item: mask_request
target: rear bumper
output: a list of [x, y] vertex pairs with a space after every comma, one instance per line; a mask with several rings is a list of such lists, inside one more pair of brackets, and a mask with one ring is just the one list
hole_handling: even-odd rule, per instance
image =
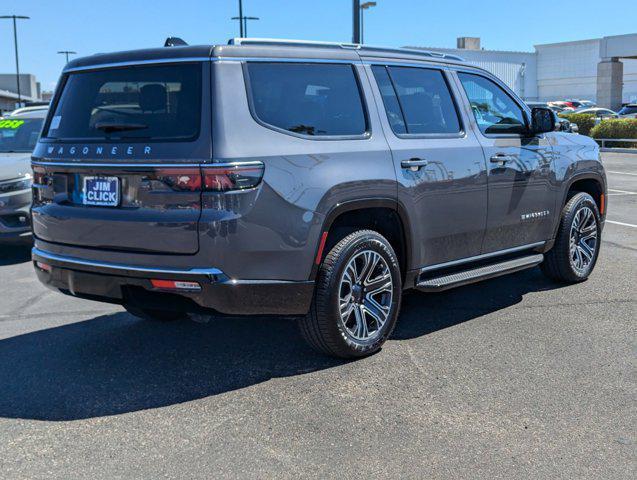
[[[31, 251], [38, 279], [49, 288], [77, 297], [118, 304], [129, 303], [141, 307], [198, 312], [209, 310], [226, 315], [303, 315], [307, 313], [312, 299], [314, 281], [242, 280], [230, 279], [216, 268], [183, 270], [159, 267], [155, 268], [100, 262], [55, 254], [35, 248]], [[200, 283], [201, 291], [167, 291], [153, 287], [151, 279], [191, 281]], [[47, 265], [46, 271], [37, 265], [37, 261]]]

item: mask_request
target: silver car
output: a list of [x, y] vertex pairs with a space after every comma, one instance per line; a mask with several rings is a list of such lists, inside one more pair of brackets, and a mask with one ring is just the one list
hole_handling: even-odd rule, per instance
[[29, 211], [31, 205], [32, 191], [31, 193], [32, 180], [30, 160], [32, 151], [36, 144], [45, 118], [47, 113], [47, 109], [39, 109], [0, 118], [0, 242], [31, 242], [31, 233]]

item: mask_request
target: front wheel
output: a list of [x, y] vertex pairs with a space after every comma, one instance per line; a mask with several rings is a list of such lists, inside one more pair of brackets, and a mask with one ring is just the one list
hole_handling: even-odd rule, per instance
[[600, 247], [601, 225], [599, 210], [593, 198], [589, 194], [581, 192], [575, 195], [568, 201], [562, 212], [561, 221], [553, 248], [545, 255], [545, 259], [541, 266], [542, 270], [548, 277], [558, 281], [569, 283], [576, 283], [586, 280], [594, 269], [598, 256]]
[[371, 355], [379, 350], [392, 332], [397, 320], [401, 299], [402, 286], [399, 264], [393, 248], [385, 238], [376, 232], [362, 229], [343, 238], [328, 254], [319, 269], [313, 302], [309, 314], [300, 321], [301, 332], [306, 341], [316, 350], [329, 355], [344, 358], [353, 358]]

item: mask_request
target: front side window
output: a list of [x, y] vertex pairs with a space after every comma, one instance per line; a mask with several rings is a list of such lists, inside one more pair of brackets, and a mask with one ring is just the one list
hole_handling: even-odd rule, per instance
[[152, 140], [183, 140], [194, 139], [198, 134], [200, 126], [201, 98], [201, 64], [142, 66], [71, 73], [66, 80], [61, 96], [49, 124], [46, 136], [53, 139], [91, 141]]
[[367, 132], [367, 121], [358, 83], [352, 65], [343, 64], [268, 63], [253, 62], [247, 64], [250, 92], [255, 116], [263, 123], [290, 132], [311, 136], [361, 136]]
[[483, 134], [524, 134], [527, 130], [523, 111], [518, 105], [502, 88], [492, 81], [479, 75], [458, 72], [458, 75], [467, 95], [478, 126]]
[[398, 134], [458, 134], [461, 130], [457, 112], [450, 92], [442, 71], [438, 70], [409, 67], [384, 67], [376, 66], [372, 68], [381, 92], [390, 124], [394, 132]]

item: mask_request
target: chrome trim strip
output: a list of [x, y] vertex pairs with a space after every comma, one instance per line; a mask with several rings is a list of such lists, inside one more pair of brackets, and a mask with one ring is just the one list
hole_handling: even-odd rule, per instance
[[446, 262], [425, 267], [420, 270], [420, 274], [427, 272], [444, 268], [463, 264], [471, 262], [495, 257], [529, 249], [540, 247], [545, 245], [547, 241], [543, 241], [534, 243], [497, 251], [457, 260]]
[[238, 57], [224, 56], [222, 57], [215, 57], [211, 60], [216, 63], [241, 62], [251, 62], [256, 63], [256, 62], [279, 63], [301, 63], [342, 64], [361, 65], [361, 59], [340, 59], [318, 58], [294, 57]]
[[232, 162], [223, 162], [203, 164], [204, 167], [231, 167], [260, 166], [264, 166], [264, 163], [261, 161], [244, 161], [246, 162], [238, 161]]
[[211, 61], [211, 57], [187, 57], [183, 58], [163, 58], [148, 60], [143, 60], [120, 62], [98, 64], [64, 69], [62, 73], [78, 72], [76, 71], [94, 70], [108, 68], [115, 68], [120, 67], [141, 65], [160, 64], [172, 63], [195, 62]]
[[79, 167], [83, 167], [128, 168], [134, 167], [145, 168], [179, 168], [222, 167], [264, 166], [263, 162], [257, 161], [215, 162], [209, 163], [146, 163], [97, 163], [38, 161], [31, 161], [32, 166], [38, 166]]
[[175, 269], [159, 268], [145, 267], [87, 260], [66, 256], [59, 255], [43, 251], [33, 246], [32, 251], [32, 255], [36, 255], [41, 258], [70, 264], [101, 268], [118, 271], [132, 271], [145, 273], [164, 274], [193, 275], [205, 275], [214, 276], [223, 275], [222, 271], [216, 268], [183, 270]]
[[42, 166], [79, 167], [95, 167], [116, 168], [120, 167], [127, 168], [135, 167], [144, 168], [189, 168], [205, 166], [214, 164], [196, 163], [198, 164], [188, 163], [123, 163], [93, 163], [73, 162], [33, 161], [30, 163], [34, 166]]

